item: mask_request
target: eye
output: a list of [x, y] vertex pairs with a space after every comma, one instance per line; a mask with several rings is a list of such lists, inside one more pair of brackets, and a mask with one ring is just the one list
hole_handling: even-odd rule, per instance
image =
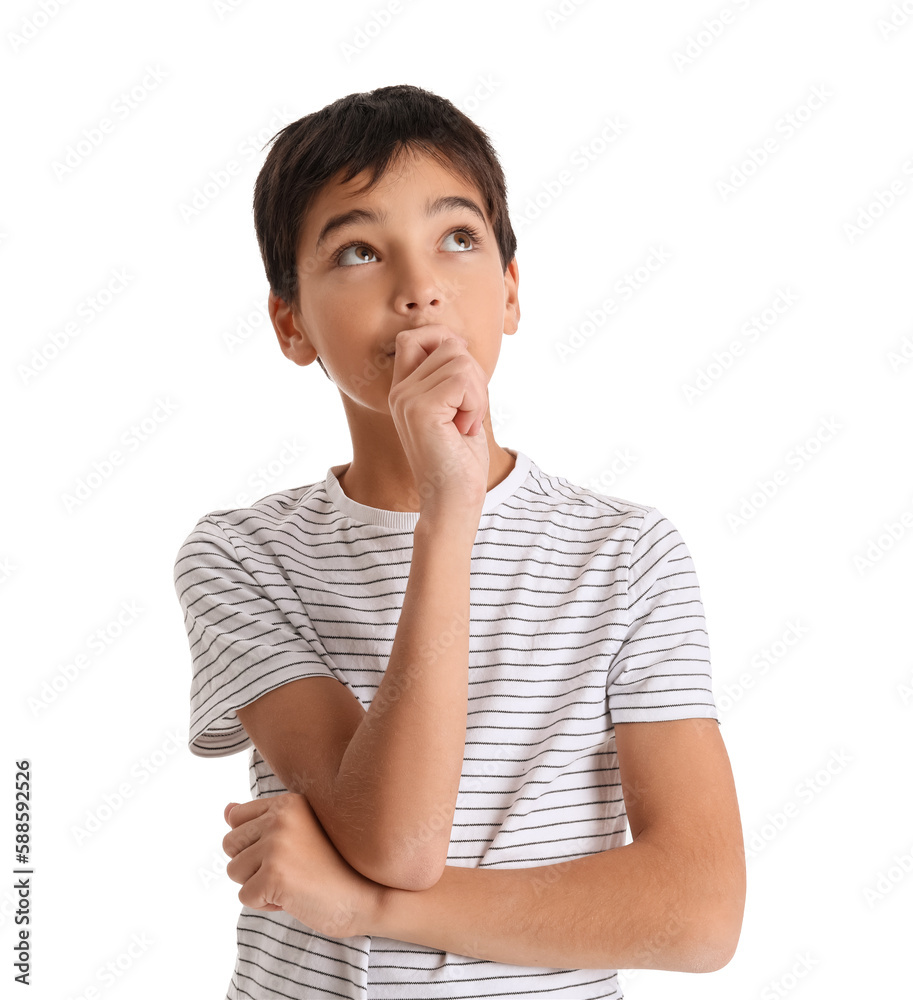
[[[470, 250], [474, 248], [466, 243], [474, 244], [480, 241], [478, 234], [473, 230], [467, 227], [452, 231], [446, 238], [456, 237], [463, 244], [460, 249], [462, 251]], [[469, 237], [468, 241], [465, 237]]]
[[[339, 248], [332, 256], [333, 264], [346, 267], [358, 264], [372, 262], [370, 258], [375, 255], [373, 249], [370, 245], [360, 242], [354, 241]], [[482, 241], [480, 234], [470, 226], [462, 226], [451, 231], [444, 239], [456, 238], [458, 245], [458, 252], [465, 252], [474, 250]], [[355, 251], [354, 258], [345, 259], [349, 251]]]
[[[351, 243], [341, 248], [334, 256], [334, 260], [338, 265], [349, 250], [354, 250], [360, 252], [356, 255], [360, 258], [359, 262], [364, 263], [365, 259], [361, 256], [364, 251], [368, 252], [369, 256], [373, 254], [373, 250], [368, 245], [359, 243]], [[343, 262], [342, 266], [352, 266]]]

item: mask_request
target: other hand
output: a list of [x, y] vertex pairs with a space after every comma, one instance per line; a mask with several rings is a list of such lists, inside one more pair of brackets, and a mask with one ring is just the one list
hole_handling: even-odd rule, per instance
[[289, 792], [254, 800], [241, 804], [229, 803], [223, 816], [233, 830], [222, 839], [223, 850], [232, 859], [225, 870], [232, 880], [243, 885], [237, 896], [242, 904], [253, 909], [285, 911], [318, 933], [337, 938], [371, 933], [371, 919], [380, 903], [383, 887], [361, 875], [344, 860], [326, 834], [304, 794]]

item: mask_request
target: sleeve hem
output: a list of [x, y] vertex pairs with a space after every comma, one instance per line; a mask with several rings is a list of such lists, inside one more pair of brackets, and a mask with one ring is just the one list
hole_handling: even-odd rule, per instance
[[719, 724], [720, 720], [715, 706], [710, 706], [703, 704], [682, 704], [639, 708], [633, 707], [610, 710], [612, 725], [617, 723], [646, 722], [677, 721], [693, 718], [711, 718]]
[[[332, 677], [339, 680], [322, 665], [320, 670], [306, 669], [283, 677], [271, 687], [259, 691], [252, 697], [243, 702], [227, 707], [224, 702], [218, 703], [191, 728], [188, 743], [189, 750], [195, 755], [206, 757], [232, 755], [254, 745], [236, 715], [237, 709], [246, 707], [265, 695], [294, 681], [316, 677]], [[216, 727], [219, 720], [228, 723], [223, 727]]]

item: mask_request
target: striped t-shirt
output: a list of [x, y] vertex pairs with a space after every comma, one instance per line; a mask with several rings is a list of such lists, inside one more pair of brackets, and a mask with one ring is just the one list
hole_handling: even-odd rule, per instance
[[[448, 855], [449, 865], [511, 868], [551, 865], [624, 845], [626, 816], [617, 763], [613, 723], [708, 717], [719, 721], [713, 697], [704, 613], [692, 559], [675, 526], [654, 508], [593, 492], [542, 470], [523, 453], [508, 449], [516, 458], [513, 471], [487, 494], [472, 552], [470, 586], [469, 690], [464, 760]], [[214, 511], [200, 519], [177, 555], [174, 583], [184, 612], [192, 659], [189, 749], [198, 756], [222, 756], [250, 748], [251, 796], [269, 796], [286, 790], [248, 738], [235, 711], [292, 680], [313, 676], [336, 677], [368, 708], [389, 659], [410, 570], [413, 533], [419, 514], [372, 508], [349, 499], [336, 479], [345, 466], [335, 466], [325, 480], [272, 494], [243, 509]], [[377, 936], [336, 939], [318, 934], [282, 911], [261, 912], [242, 906], [237, 932], [237, 956], [227, 1000], [287, 998], [507, 998], [518, 999], [622, 998], [615, 970], [528, 968], [482, 960]]]

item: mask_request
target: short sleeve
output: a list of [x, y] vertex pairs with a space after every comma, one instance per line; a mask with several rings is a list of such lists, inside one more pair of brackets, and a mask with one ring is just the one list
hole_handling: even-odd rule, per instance
[[655, 508], [647, 508], [632, 546], [627, 581], [627, 631], [610, 667], [607, 685], [608, 707], [612, 722], [667, 721], [690, 718], [719, 718], [713, 696], [709, 648], [704, 611], [695, 569], [688, 548], [674, 525]]
[[208, 516], [201, 519], [180, 548], [174, 567], [175, 589], [182, 608], [191, 652], [192, 677], [190, 696], [189, 749], [198, 756], [225, 756], [253, 746], [235, 711], [270, 691], [293, 680], [314, 676], [335, 676], [308, 636], [316, 637], [302, 603], [279, 566], [243, 545], [241, 557], [224, 530]]

